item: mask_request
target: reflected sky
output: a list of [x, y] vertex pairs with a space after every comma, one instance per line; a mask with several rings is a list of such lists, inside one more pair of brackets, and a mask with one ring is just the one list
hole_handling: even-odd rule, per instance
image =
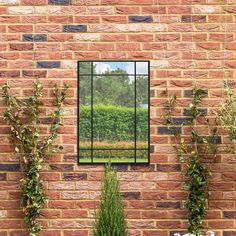
[[[97, 74], [102, 74], [108, 71], [111, 71], [109, 72], [119, 69], [121, 69], [127, 72], [127, 74], [133, 74], [135, 73], [134, 68], [135, 70], [134, 62], [94, 62], [94, 63], [96, 66], [96, 70], [95, 70]], [[139, 74], [148, 74], [148, 62], [136, 62], [136, 73]]]

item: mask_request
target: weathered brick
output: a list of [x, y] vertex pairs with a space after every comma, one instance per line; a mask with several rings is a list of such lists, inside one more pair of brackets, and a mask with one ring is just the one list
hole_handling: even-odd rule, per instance
[[24, 51], [33, 50], [33, 46], [34, 47], [32, 43], [28, 44], [30, 43], [10, 43], [9, 46], [10, 44], [10, 49], [13, 50], [20, 51]]
[[47, 41], [47, 35], [45, 34], [23, 34], [23, 41], [29, 41], [38, 42], [42, 42]]
[[41, 61], [37, 62], [37, 68], [60, 68], [61, 64], [59, 61]]
[[32, 77], [36, 78], [34, 77], [41, 78], [45, 78], [47, 74], [47, 71], [45, 70], [23, 70], [22, 73], [23, 77]]
[[63, 28], [63, 32], [87, 32], [87, 26], [85, 25], [64, 25]]
[[151, 16], [129, 16], [129, 22], [132, 23], [138, 23], [143, 22], [148, 23], [153, 22], [153, 17]]
[[0, 0], [0, 6], [3, 5], [9, 5], [7, 6], [14, 5], [18, 5], [20, 2], [20, 0]]
[[0, 173], [0, 181], [6, 180], [6, 173]]
[[184, 15], [181, 17], [182, 21], [183, 22], [206, 22], [206, 16], [204, 15]]

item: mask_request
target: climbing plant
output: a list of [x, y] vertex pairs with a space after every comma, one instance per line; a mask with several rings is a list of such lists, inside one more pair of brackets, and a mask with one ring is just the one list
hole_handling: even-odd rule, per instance
[[54, 103], [55, 109], [52, 113], [52, 123], [50, 126], [50, 132], [48, 136], [42, 135], [40, 133], [40, 126], [41, 122], [40, 117], [40, 108], [43, 104], [42, 99], [42, 93], [43, 87], [39, 82], [35, 82], [33, 86], [33, 94], [26, 99], [20, 99], [10, 94], [10, 87], [7, 82], [2, 86], [3, 95], [3, 99], [6, 105], [6, 108], [4, 114], [4, 118], [10, 126], [12, 142], [13, 142], [15, 148], [15, 152], [19, 155], [20, 159], [21, 168], [23, 172], [23, 177], [20, 181], [20, 186], [22, 195], [21, 198], [21, 203], [25, 217], [24, 219], [29, 229], [29, 236], [37, 236], [41, 230], [42, 227], [40, 223], [37, 219], [46, 201], [46, 195], [42, 180], [40, 178], [40, 171], [42, 167], [42, 164], [47, 156], [53, 152], [57, 152], [62, 146], [53, 145], [53, 141], [58, 137], [57, 130], [61, 125], [60, 121], [62, 106], [66, 96], [67, 85], [65, 83], [62, 89], [59, 89], [56, 83], [53, 87], [53, 94], [55, 98]]
[[229, 84], [230, 83], [225, 82], [225, 85], [226, 99], [222, 102], [218, 111], [216, 111], [217, 117], [222, 127], [225, 131], [227, 135], [229, 140], [226, 144], [227, 148], [226, 149], [227, 152], [231, 153], [235, 153], [236, 151], [236, 102], [236, 97], [232, 89]]
[[[189, 118], [182, 125], [188, 126], [190, 129], [190, 138], [181, 134], [180, 130], [175, 124], [172, 114], [176, 103], [177, 97], [175, 96], [170, 96], [164, 106], [166, 111], [164, 116], [166, 124], [170, 132], [175, 138], [174, 148], [178, 158], [184, 165], [185, 177], [185, 185], [187, 193], [186, 207], [188, 211], [188, 231], [198, 236], [202, 234], [202, 221], [205, 215], [208, 201], [208, 186], [210, 170], [207, 164], [202, 161], [203, 158], [210, 157], [214, 157], [216, 154], [216, 146], [218, 139], [216, 126], [211, 127], [209, 121], [200, 106], [201, 101], [205, 94], [204, 90], [197, 88], [193, 88], [193, 102], [186, 108]], [[199, 120], [204, 121], [204, 124], [211, 134], [210, 136], [201, 136], [196, 127]]]

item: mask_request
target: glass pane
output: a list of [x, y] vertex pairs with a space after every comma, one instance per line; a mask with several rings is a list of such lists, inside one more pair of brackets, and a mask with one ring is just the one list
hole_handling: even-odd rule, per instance
[[134, 157], [135, 153], [135, 151], [133, 150], [93, 150], [93, 162], [98, 163], [106, 163], [110, 161], [113, 163], [134, 163], [135, 161]]
[[134, 148], [135, 127], [134, 120], [135, 113], [134, 102], [134, 90], [135, 88], [134, 77], [123, 75], [111, 76], [109, 74], [101, 76], [94, 76], [93, 79], [93, 148], [121, 148], [125, 149], [130, 148]]
[[136, 79], [136, 107], [137, 105], [136, 114], [136, 141], [137, 139], [136, 145], [137, 149], [148, 149], [149, 131], [149, 107], [149, 92], [148, 94], [149, 84], [148, 86], [149, 81], [147, 76], [138, 76]]
[[136, 74], [143, 74], [148, 75], [148, 62], [136, 62]]
[[79, 75], [84, 75], [82, 74], [90, 75], [92, 71], [91, 70], [92, 63], [90, 62], [79, 62]]
[[94, 62], [95, 75], [96, 74], [134, 74], [134, 62]]
[[92, 132], [91, 115], [91, 77], [89, 76], [80, 76], [79, 79], [79, 148], [87, 148], [87, 149], [91, 148], [91, 136]]
[[79, 162], [82, 163], [91, 163], [92, 161], [91, 154], [91, 150], [85, 150], [79, 149]]
[[148, 163], [149, 159], [149, 151], [147, 150], [136, 150], [136, 162], [139, 163]]

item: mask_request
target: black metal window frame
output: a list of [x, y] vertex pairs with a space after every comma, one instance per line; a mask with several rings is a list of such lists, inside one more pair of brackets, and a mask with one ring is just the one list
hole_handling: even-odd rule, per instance
[[[115, 164], [129, 164], [133, 165], [133, 164], [137, 165], [150, 164], [150, 61], [146, 60], [79, 60], [81, 61], [77, 61], [77, 159], [78, 165], [91, 165], [95, 164], [102, 165], [106, 164], [106, 162], [94, 162], [93, 159], [93, 150], [133, 150], [135, 151], [134, 162], [112, 162], [112, 158], [110, 163]], [[130, 62], [134, 63], [134, 69], [135, 73], [133, 74], [126, 74], [129, 76], [134, 76], [135, 80], [135, 93], [134, 91], [135, 97], [134, 96], [135, 104], [134, 109], [135, 115], [134, 117], [135, 121], [134, 140], [135, 148], [131, 148], [123, 149], [116, 148], [110, 149], [112, 148], [106, 149], [102, 148], [96, 149], [93, 148], [93, 76], [104, 76], [104, 74], [94, 74], [93, 71], [93, 63], [98, 63], [100, 62], [105, 62], [109, 63], [118, 62]], [[79, 100], [80, 96], [79, 89], [80, 80], [79, 79], [80, 75], [79, 71], [80, 63], [84, 63], [85, 62], [90, 62], [91, 64], [91, 74], [80, 74], [83, 76], [91, 76], [91, 132], [91, 149], [84, 149], [79, 147], [80, 143], [79, 134], [80, 119], [79, 115], [80, 111], [80, 105]], [[137, 93], [136, 88], [136, 80], [137, 76], [147, 76], [148, 80], [148, 148], [139, 148], [137, 149], [137, 134], [136, 130], [137, 126], [136, 121], [137, 115], [136, 111], [137, 107], [136, 98]], [[91, 162], [80, 162], [79, 150], [91, 150]], [[136, 158], [136, 154], [137, 150], [146, 150], [148, 151], [148, 161], [146, 162], [137, 162]], [[137, 69], [136, 64], [138, 62], [143, 62], [148, 63], [148, 74], [140, 74], [136, 73]], [[122, 74], [118, 74], [119, 76]], [[115, 76], [115, 74], [112, 75]]]

